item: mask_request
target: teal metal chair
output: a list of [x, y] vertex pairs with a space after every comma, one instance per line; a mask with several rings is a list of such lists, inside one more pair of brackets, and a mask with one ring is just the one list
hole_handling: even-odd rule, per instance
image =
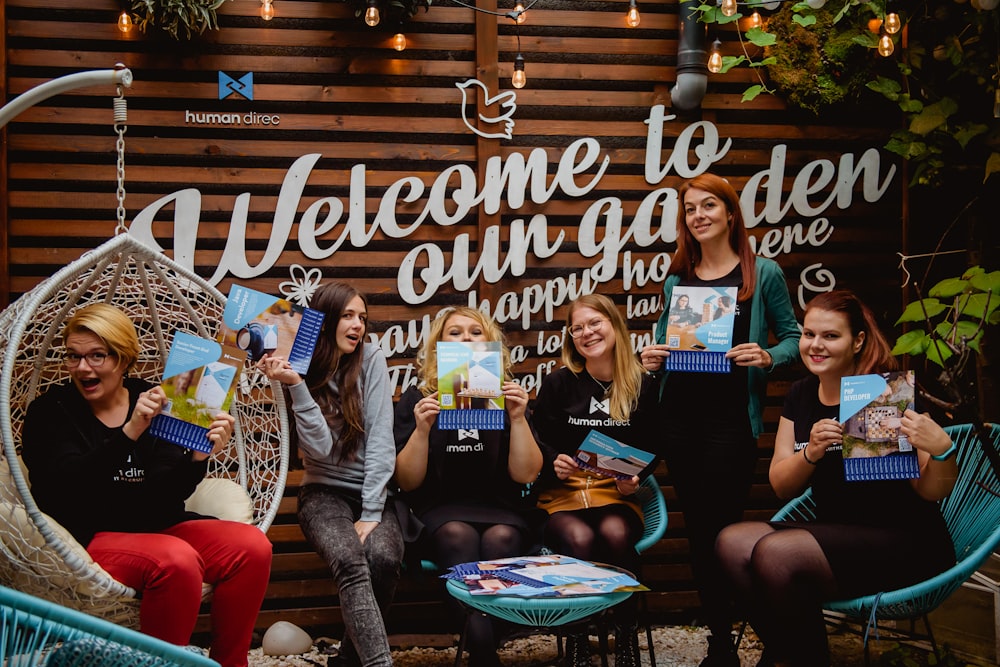
[[0, 665], [42, 665], [46, 667], [80, 667], [88, 665], [107, 667], [219, 667], [218, 663], [200, 654], [87, 614], [0, 585]]
[[[915, 621], [922, 618], [935, 655], [939, 655], [928, 615], [974, 574], [1000, 545], [1000, 498], [986, 487], [1000, 488], [987, 458], [981, 450], [982, 445], [1000, 450], [1000, 424], [987, 424], [992, 443], [981, 443], [974, 426], [969, 423], [944, 427], [957, 447], [959, 474], [953, 491], [939, 504], [953, 542], [957, 560], [954, 566], [930, 579], [898, 590], [884, 591], [861, 597], [824, 603], [826, 610], [844, 615], [865, 625], [864, 638], [865, 662], [869, 661], [868, 637], [870, 629], [881, 621], [906, 620], [911, 621], [911, 634], [915, 634]], [[793, 500], [772, 517], [772, 521], [815, 521], [815, 504], [809, 490]]]

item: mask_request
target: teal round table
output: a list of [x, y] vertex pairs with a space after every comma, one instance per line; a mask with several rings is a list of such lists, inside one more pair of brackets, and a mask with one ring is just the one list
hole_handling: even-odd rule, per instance
[[[587, 622], [626, 600], [632, 595], [631, 591], [589, 595], [577, 595], [561, 597], [523, 597], [511, 595], [473, 595], [462, 581], [450, 578], [446, 583], [446, 591], [467, 610], [467, 618], [476, 611], [517, 624], [542, 629]], [[465, 647], [466, 627], [463, 627], [456, 656], [455, 667], [459, 667]], [[607, 667], [606, 640], [602, 645], [602, 663]]]

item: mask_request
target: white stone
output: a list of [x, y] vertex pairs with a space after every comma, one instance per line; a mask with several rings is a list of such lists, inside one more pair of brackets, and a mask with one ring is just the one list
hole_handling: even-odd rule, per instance
[[279, 656], [297, 655], [309, 652], [313, 645], [312, 638], [303, 630], [294, 624], [286, 621], [276, 621], [264, 634], [262, 644], [264, 655]]

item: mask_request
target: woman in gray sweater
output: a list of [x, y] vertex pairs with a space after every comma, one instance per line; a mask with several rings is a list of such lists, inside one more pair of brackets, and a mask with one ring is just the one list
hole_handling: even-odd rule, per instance
[[386, 361], [379, 347], [364, 344], [368, 318], [365, 298], [351, 286], [341, 283], [329, 283], [318, 288], [309, 306], [326, 314], [323, 326], [306, 378], [300, 377], [283, 357], [266, 355], [259, 363], [267, 375], [286, 386], [293, 414], [293, 440], [304, 463], [305, 473], [299, 495], [298, 521], [305, 536], [329, 566], [337, 585], [346, 633], [337, 663], [345, 666], [390, 667], [392, 663], [383, 618], [394, 594], [404, 550], [399, 523], [391, 506], [387, 506], [387, 488], [394, 471], [393, 406]]

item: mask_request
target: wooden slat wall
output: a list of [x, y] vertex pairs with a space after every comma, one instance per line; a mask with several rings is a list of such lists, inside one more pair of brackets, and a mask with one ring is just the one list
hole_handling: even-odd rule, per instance
[[[596, 189], [585, 198], [557, 197], [545, 204], [470, 217], [448, 228], [426, 223], [404, 239], [377, 234], [363, 247], [345, 246], [324, 263], [308, 260], [298, 247], [294, 230], [276, 265], [248, 283], [274, 293], [295, 263], [321, 266], [325, 280], [347, 279], [371, 295], [372, 330], [378, 333], [469, 297], [449, 286], [416, 307], [398, 296], [396, 277], [404, 255], [422, 242], [437, 242], [450, 260], [453, 238], [464, 232], [473, 236], [473, 258], [484, 227], [545, 214], [550, 236], [566, 234], [560, 253], [543, 261], [530, 256], [524, 274], [474, 286], [483, 299], [587, 270], [594, 262], [576, 252], [579, 218], [599, 197], [620, 197], [627, 224], [652, 187], [644, 179], [647, 119], [654, 104], [669, 104], [677, 60], [678, 10], [676, 2], [640, 2], [643, 23], [634, 31], [623, 26], [627, 0], [540, 0], [517, 32], [508, 18], [477, 20], [474, 11], [440, 0], [404, 27], [410, 46], [399, 54], [387, 46], [392, 33], [367, 29], [344, 2], [275, 0], [276, 19], [260, 21], [256, 0], [232, 0], [221, 7], [220, 29], [180, 44], [159, 34], [122, 36], [114, 26], [120, 5], [110, 0], [8, 0], [5, 4], [5, 88], [10, 97], [56, 76], [123, 63], [136, 75], [128, 99], [126, 178], [128, 220], [161, 196], [192, 186], [203, 194], [195, 270], [210, 277], [224, 250], [236, 197], [250, 192], [247, 261], [257, 263], [267, 249], [278, 194], [289, 166], [303, 154], [323, 154], [306, 185], [298, 213], [323, 196], [348, 201], [351, 167], [366, 164], [365, 209], [370, 221], [386, 188], [404, 176], [417, 176], [429, 187], [439, 173], [458, 163], [480, 170], [488, 157], [546, 149], [552, 174], [565, 148], [581, 137], [595, 137], [613, 164]], [[29, 109], [7, 126], [3, 174], [6, 271], [0, 270], [1, 297], [16, 297], [113, 233], [115, 224], [115, 139], [112, 128], [111, 90], [89, 89], [64, 94]], [[714, 168], [741, 189], [748, 179], [768, 166], [775, 144], [787, 145], [785, 194], [798, 170], [816, 158], [832, 160], [881, 146], [895, 121], [852, 106], [820, 118], [785, 108], [778, 99], [765, 95], [747, 104], [739, 100], [755, 74], [738, 69], [712, 78], [700, 111], [666, 123], [665, 150], [689, 122], [710, 120], [734, 146]], [[895, 253], [900, 242], [900, 179], [898, 174], [884, 198], [867, 204], [856, 190], [852, 206], [825, 212], [835, 231], [821, 248], [798, 244], [779, 256], [795, 298], [807, 266], [823, 265], [841, 285], [858, 288], [887, 320], [899, 307]], [[294, 474], [288, 497], [271, 534], [278, 556], [261, 628], [282, 617], [307, 626], [337, 623], [336, 598], [321, 565], [303, 541], [294, 520]], [[516, 51], [524, 53], [529, 86], [517, 92], [516, 130], [512, 141], [480, 140], [461, 124], [458, 82], [477, 77], [507, 89]], [[656, 591], [649, 601], [656, 612], [693, 610], [698, 601], [690, 586], [683, 521], [673, 501], [668, 534], [646, 557], [642, 575]], [[749, 517], [767, 517], [777, 505], [764, 474], [782, 397], [796, 370], [780, 372], [770, 387], [760, 468]], [[559, 333], [562, 306], [551, 323], [541, 315], [505, 324], [511, 344], [524, 344], [530, 355], [517, 371], [527, 377], [554, 355], [537, 350], [539, 336]], [[435, 605], [436, 582], [405, 585], [390, 622], [397, 630], [419, 625]], [[185, 124], [185, 111], [279, 114], [278, 127], [224, 128]], [[237, 76], [253, 71], [255, 100], [218, 99], [218, 70]], [[623, 308], [660, 292], [655, 281], [624, 291], [621, 265], [615, 279], [599, 287]], [[154, 231], [169, 253], [172, 246], [172, 209], [159, 215]], [[673, 246], [629, 247], [633, 261], [648, 262]], [[658, 313], [640, 313], [630, 321], [634, 333], [647, 334]], [[389, 365], [403, 367], [412, 362], [413, 348], [394, 355]], [[789, 231], [812, 220], [790, 214], [779, 226]], [[670, 501], [674, 500], [668, 470], [656, 473]], [[676, 187], [682, 180], [672, 173], [656, 187]], [[720, 34], [732, 54], [738, 46], [731, 32]], [[772, 226], [763, 223], [751, 232], [759, 240]], [[501, 10], [510, 11], [513, 1], [495, 0]]]

